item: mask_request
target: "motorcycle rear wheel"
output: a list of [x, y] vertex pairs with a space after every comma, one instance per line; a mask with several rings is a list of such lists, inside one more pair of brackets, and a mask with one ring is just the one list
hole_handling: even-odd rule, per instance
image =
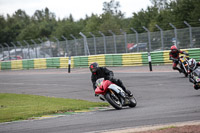
[[116, 94], [112, 94], [108, 91], [105, 95], [106, 100], [116, 109], [118, 110], [122, 109], [122, 104], [119, 98]]

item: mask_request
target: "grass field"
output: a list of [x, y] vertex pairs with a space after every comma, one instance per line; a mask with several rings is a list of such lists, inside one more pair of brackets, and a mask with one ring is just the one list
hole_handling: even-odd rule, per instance
[[29, 118], [35, 117], [39, 117], [43, 115], [47, 115], [52, 114], [63, 112], [71, 112], [75, 111], [88, 109], [92, 107], [97, 107], [108, 106], [108, 104], [107, 103], [97, 102], [91, 102], [82, 100], [66, 99], [62, 98], [48, 97], [32, 95], [18, 94], [14, 94], [0, 93], [0, 122], [7, 122], [19, 120], [25, 120]]

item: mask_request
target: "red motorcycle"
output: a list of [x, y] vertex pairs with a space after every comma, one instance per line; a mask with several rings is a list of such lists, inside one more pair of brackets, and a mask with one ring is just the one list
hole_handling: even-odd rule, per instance
[[123, 90], [123, 89], [115, 84], [108, 80], [104, 80], [104, 78], [101, 78], [97, 80], [96, 83], [97, 88], [95, 90], [95, 94], [100, 97], [101, 100], [105, 101], [105, 100], [116, 109], [122, 109], [123, 106], [135, 107], [137, 104], [137, 102], [135, 98], [133, 97], [129, 97]]

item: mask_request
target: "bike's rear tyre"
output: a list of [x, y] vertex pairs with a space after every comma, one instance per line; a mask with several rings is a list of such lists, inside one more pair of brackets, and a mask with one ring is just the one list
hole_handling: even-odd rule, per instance
[[118, 110], [122, 109], [122, 105], [119, 98], [116, 94], [112, 94], [108, 91], [105, 95], [105, 97], [110, 104], [116, 109]]
[[133, 97], [130, 99], [130, 102], [129, 107], [134, 108], [132, 107], [136, 107], [137, 103], [136, 99]]

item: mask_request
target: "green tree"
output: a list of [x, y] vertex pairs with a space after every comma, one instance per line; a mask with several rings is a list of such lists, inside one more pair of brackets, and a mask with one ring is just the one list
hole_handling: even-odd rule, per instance
[[144, 29], [141, 27], [143, 26], [147, 27], [149, 22], [149, 20], [145, 11], [143, 9], [137, 13], [134, 13], [132, 19], [131, 18], [131, 22], [129, 26], [129, 27], [133, 27], [135, 29], [139, 32], [144, 32]]
[[28, 28], [33, 27], [38, 27], [32, 30], [33, 33], [38, 33], [35, 35], [37, 35], [41, 37], [47, 37], [51, 36], [52, 32], [56, 29], [55, 28], [57, 25], [56, 17], [54, 13], [50, 12], [48, 8], [45, 8], [45, 10], [37, 10], [32, 17], [32, 23], [30, 27]]
[[6, 35], [5, 33], [6, 42], [16, 41], [17, 40], [17, 36], [21, 33], [22, 29], [26, 28], [27, 25], [30, 24], [30, 17], [24, 12], [26, 11], [23, 11], [20, 9], [16, 11], [13, 15], [14, 16], [7, 15], [6, 25], [5, 29]]
[[181, 28], [185, 27], [185, 23], [184, 25], [183, 21], [189, 21], [187, 22], [193, 21], [197, 21], [200, 17], [199, 11], [200, 11], [199, 7], [200, 5], [200, 1], [198, 0], [175, 0], [170, 3], [170, 7], [172, 10], [171, 14], [172, 13], [173, 14], [175, 23], [177, 24], [177, 28]]
[[100, 29], [99, 25], [100, 26], [102, 21], [101, 20], [97, 15], [92, 14], [92, 15], [89, 19], [88, 17], [88, 21], [87, 21], [85, 26], [83, 30], [85, 32], [90, 32], [99, 31], [99, 27]]
[[79, 35], [80, 30], [81, 32], [81, 26], [76, 23], [68, 21], [61, 21], [63, 22], [59, 22], [55, 30], [52, 34], [54, 36], [56, 36], [60, 38], [60, 40], [62, 35], [68, 38], [69, 39], [70, 37], [71, 39], [70, 34], [74, 34], [73, 35], [78, 37]]
[[102, 22], [99, 27], [99, 30], [103, 32], [104, 33], [106, 34], [104, 35], [110, 35], [110, 32], [109, 34], [108, 30], [112, 30], [115, 34], [118, 34], [119, 32], [119, 30], [121, 27], [119, 23], [120, 22], [118, 17], [111, 15], [113, 14], [107, 13], [105, 14], [104, 14], [100, 17], [102, 17]]
[[150, 0], [153, 5], [153, 7], [155, 7], [159, 9], [160, 10], [165, 10], [168, 6], [170, 2], [170, 0]]
[[6, 42], [6, 29], [5, 31], [6, 27], [5, 29], [6, 25], [6, 21], [3, 15], [0, 15], [0, 30], [1, 28], [0, 33], [0, 42], [3, 42], [1, 43]]
[[123, 13], [118, 9], [121, 7], [119, 2], [114, 0], [109, 1], [111, 2], [104, 2], [103, 5], [103, 9], [101, 10], [103, 10], [105, 14], [109, 13], [116, 16], [120, 17], [124, 17], [124, 13]]

